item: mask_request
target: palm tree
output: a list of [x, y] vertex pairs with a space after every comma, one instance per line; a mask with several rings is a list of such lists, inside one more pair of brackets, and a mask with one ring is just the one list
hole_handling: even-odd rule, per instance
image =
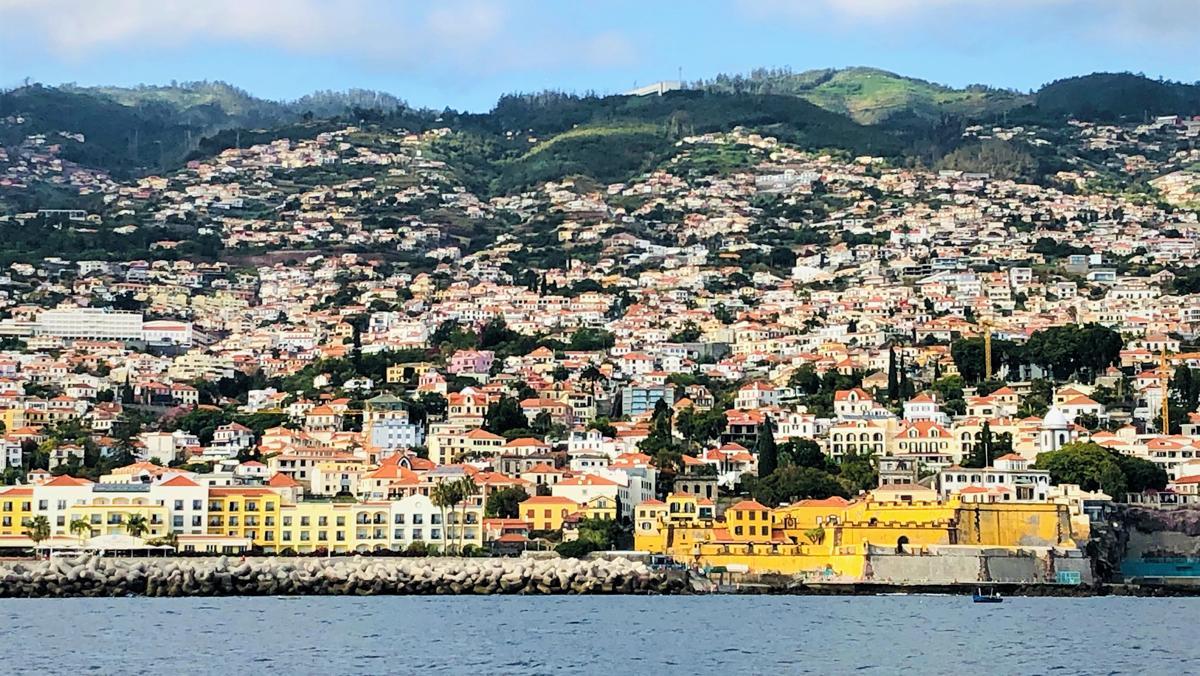
[[51, 533], [50, 522], [46, 516], [38, 516], [31, 519], [26, 526], [24, 532], [25, 536], [34, 542], [35, 546], [35, 550], [40, 543], [50, 537]]
[[78, 518], [71, 521], [68, 526], [71, 533], [79, 536], [80, 540], [84, 540], [87, 537], [91, 537], [92, 531], [91, 524], [85, 519]]
[[454, 482], [442, 481], [432, 488], [430, 494], [430, 498], [433, 504], [438, 507], [441, 513], [442, 539], [442, 549], [445, 553], [446, 531], [446, 508], [452, 508], [457, 503], [458, 499], [457, 494], [458, 490]]
[[133, 537], [139, 538], [146, 533], [149, 529], [146, 517], [140, 514], [130, 514], [126, 520], [125, 524], [125, 528], [128, 534]]
[[455, 482], [461, 509], [458, 525], [458, 531], [459, 543], [458, 550], [460, 554], [463, 550], [463, 541], [465, 530], [465, 520], [466, 504], [469, 499], [477, 493], [478, 488], [471, 476], [465, 476]]

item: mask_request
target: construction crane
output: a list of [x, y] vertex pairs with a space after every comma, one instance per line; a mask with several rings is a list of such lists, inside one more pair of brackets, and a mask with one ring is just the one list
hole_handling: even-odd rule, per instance
[[1168, 354], [1165, 347], [1160, 351], [1160, 361], [1159, 374], [1161, 398], [1161, 424], [1160, 433], [1165, 434], [1170, 434], [1169, 417], [1169, 386], [1171, 375], [1171, 368], [1168, 359]]
[[986, 319], [981, 319], [978, 324], [983, 333], [984, 345], [984, 357], [985, 363], [984, 376], [983, 380], [991, 379], [993, 362], [992, 349], [992, 330], [994, 326], [990, 320]]

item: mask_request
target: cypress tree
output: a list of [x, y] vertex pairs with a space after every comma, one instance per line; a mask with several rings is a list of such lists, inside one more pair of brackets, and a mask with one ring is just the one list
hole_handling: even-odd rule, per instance
[[760, 478], [768, 476], [778, 468], [778, 450], [773, 435], [773, 425], [770, 417], [766, 416], [758, 428], [756, 436], [755, 449], [758, 459], [758, 474]]
[[899, 384], [897, 376], [898, 374], [896, 355], [894, 347], [889, 347], [888, 382], [888, 386], [887, 394], [889, 401], [894, 402], [899, 398]]

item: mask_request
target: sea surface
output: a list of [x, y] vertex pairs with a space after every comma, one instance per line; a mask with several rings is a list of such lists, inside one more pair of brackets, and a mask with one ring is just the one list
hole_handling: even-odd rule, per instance
[[1200, 599], [1089, 598], [1085, 599], [1010, 598], [997, 605], [974, 605], [969, 598], [941, 596], [819, 597], [695, 596], [689, 597], [365, 597], [0, 600], [0, 640], [5, 647], [3, 674], [202, 674], [660, 674], [1083, 674], [1200, 673]]

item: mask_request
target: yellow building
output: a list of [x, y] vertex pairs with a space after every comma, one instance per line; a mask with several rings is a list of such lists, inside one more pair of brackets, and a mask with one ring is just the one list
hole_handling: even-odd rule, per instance
[[604, 496], [596, 496], [580, 507], [579, 512], [584, 518], [592, 519], [611, 520], [615, 520], [617, 513], [617, 503], [615, 498]]
[[310, 553], [321, 549], [336, 553], [354, 552], [354, 509], [357, 505], [345, 503], [306, 501], [300, 503], [284, 505], [280, 511], [280, 523], [278, 545], [279, 550], [290, 549], [298, 553]]
[[387, 502], [369, 502], [352, 505], [353, 521], [353, 551], [366, 552], [392, 548], [392, 539], [389, 528], [391, 520], [391, 504]]
[[15, 486], [7, 488], [0, 493], [0, 537], [23, 537], [25, 528], [33, 517], [33, 489], [25, 486]]
[[573, 501], [564, 497], [544, 496], [534, 496], [520, 503], [519, 514], [522, 519], [531, 524], [531, 529], [535, 531], [553, 531], [562, 529], [563, 520], [569, 515], [579, 511], [579, 505]]
[[334, 496], [340, 493], [356, 494], [361, 479], [372, 470], [372, 466], [364, 460], [339, 460], [319, 462], [312, 468], [310, 484], [310, 494], [318, 496]]
[[214, 487], [209, 490], [208, 534], [250, 539], [257, 547], [274, 548], [279, 540], [281, 497], [270, 489], [259, 487]]

